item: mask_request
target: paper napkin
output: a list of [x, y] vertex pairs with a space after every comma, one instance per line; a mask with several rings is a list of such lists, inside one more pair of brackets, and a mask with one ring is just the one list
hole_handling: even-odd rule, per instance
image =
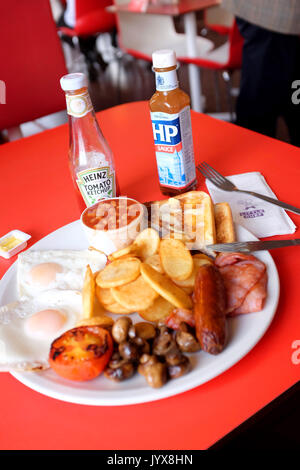
[[[206, 184], [209, 192], [214, 203], [221, 202], [227, 202], [230, 204], [234, 221], [247, 229], [259, 238], [261, 238], [275, 235], [290, 234], [295, 232], [296, 226], [283, 209], [252, 196], [246, 194], [221, 190], [206, 179]], [[227, 176], [227, 178], [239, 188], [260, 193], [277, 199], [261, 173], [257, 172], [249, 172], [249, 173]]]

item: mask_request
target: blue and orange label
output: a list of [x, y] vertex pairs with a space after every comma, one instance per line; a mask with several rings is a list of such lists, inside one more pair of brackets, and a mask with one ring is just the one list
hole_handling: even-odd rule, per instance
[[186, 125], [190, 125], [190, 109], [188, 107], [183, 109], [180, 113], [171, 115], [166, 113], [156, 112], [151, 112], [151, 117], [157, 164], [160, 184], [166, 186], [177, 188], [183, 188], [191, 183], [195, 178], [195, 169], [193, 151], [191, 128], [184, 129], [182, 134], [182, 126]]

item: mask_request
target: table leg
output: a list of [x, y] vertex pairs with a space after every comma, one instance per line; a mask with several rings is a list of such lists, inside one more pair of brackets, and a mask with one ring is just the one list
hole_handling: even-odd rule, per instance
[[[191, 106], [195, 111], [202, 112], [201, 83], [200, 68], [193, 64], [188, 64], [189, 82], [190, 86], [191, 98]], [[197, 53], [196, 45], [197, 31], [196, 15], [195, 12], [190, 12], [183, 15], [184, 23], [184, 27], [186, 38], [187, 53], [188, 57], [196, 57]]]

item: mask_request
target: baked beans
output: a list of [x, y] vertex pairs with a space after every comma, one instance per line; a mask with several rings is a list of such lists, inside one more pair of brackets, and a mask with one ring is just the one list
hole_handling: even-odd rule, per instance
[[98, 204], [87, 209], [83, 216], [83, 223], [92, 229], [108, 231], [121, 228], [127, 226], [141, 214], [141, 206], [133, 200], [125, 198], [113, 198], [109, 200], [100, 201]]

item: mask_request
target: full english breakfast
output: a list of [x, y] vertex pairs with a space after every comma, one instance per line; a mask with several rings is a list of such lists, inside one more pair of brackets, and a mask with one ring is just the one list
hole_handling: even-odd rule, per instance
[[[237, 253], [217, 254], [206, 249], [205, 245], [236, 241], [230, 206], [226, 203], [213, 204], [208, 194], [198, 191], [191, 192], [153, 203], [151, 210], [152, 225], [139, 230], [135, 237], [125, 237], [125, 241], [106, 255], [96, 248], [89, 250], [62, 250], [40, 251], [30, 249], [19, 255], [17, 269], [17, 285], [19, 300], [0, 308], [0, 370], [40, 371], [50, 367], [59, 375], [69, 380], [80, 381], [91, 380], [103, 373], [106, 378], [118, 382], [128, 379], [136, 373], [141, 374], [151, 387], [157, 388], [169, 381], [188, 373], [192, 367], [190, 355], [202, 351], [211, 355], [220, 354], [227, 344], [228, 317], [262, 310], [267, 294], [267, 272], [265, 264], [254, 256]], [[116, 198], [101, 204], [101, 218], [95, 207], [86, 210], [81, 220], [93, 230], [110, 233], [111, 221], [116, 230], [125, 229], [142, 215], [141, 204], [131, 199], [126, 209], [125, 198]], [[131, 207], [139, 209], [134, 217], [126, 218]], [[133, 314], [139, 314], [140, 321], [133, 320]], [[120, 220], [123, 205], [125, 217]], [[113, 223], [113, 216], [119, 219]]]

